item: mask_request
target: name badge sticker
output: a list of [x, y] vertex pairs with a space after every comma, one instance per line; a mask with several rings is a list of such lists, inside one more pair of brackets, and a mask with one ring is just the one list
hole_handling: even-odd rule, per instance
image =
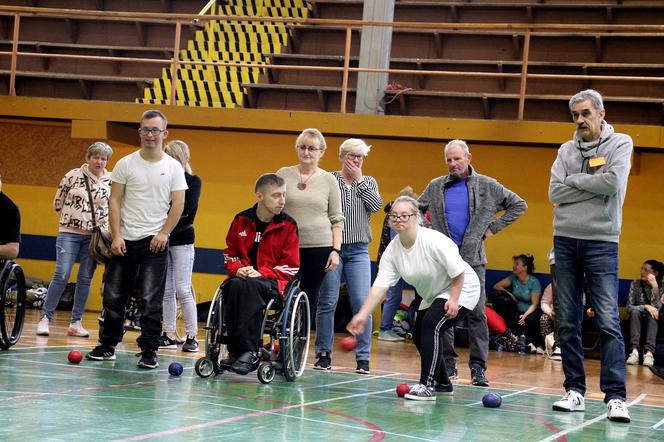
[[606, 160], [605, 157], [594, 157], [596, 158], [591, 158], [589, 161], [589, 166], [592, 167], [598, 167], [602, 166], [606, 164]]

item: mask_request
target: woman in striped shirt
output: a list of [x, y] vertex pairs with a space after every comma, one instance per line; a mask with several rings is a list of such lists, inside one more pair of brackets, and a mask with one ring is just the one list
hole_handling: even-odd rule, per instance
[[[332, 271], [327, 274], [321, 287], [316, 320], [316, 338], [315, 349], [318, 360], [314, 365], [314, 369], [327, 370], [331, 368], [331, 351], [334, 335], [334, 314], [339, 296], [339, 287], [343, 276], [346, 282], [353, 312], [357, 313], [368, 295], [371, 283], [371, 267], [367, 244], [371, 241], [370, 216], [381, 209], [383, 204], [376, 181], [373, 177], [363, 175], [362, 168], [364, 158], [368, 155], [370, 148], [365, 142], [359, 139], [349, 139], [340, 144], [339, 157], [342, 167], [340, 171], [333, 172], [340, 188], [343, 213], [345, 220], [339, 265]], [[368, 374], [371, 345], [371, 324], [369, 323], [363, 333], [357, 335], [358, 343], [356, 349], [357, 373]]]

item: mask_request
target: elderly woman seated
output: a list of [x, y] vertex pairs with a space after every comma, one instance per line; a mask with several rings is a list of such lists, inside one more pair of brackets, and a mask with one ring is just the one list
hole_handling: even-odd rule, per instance
[[662, 286], [662, 279], [664, 275], [664, 264], [656, 260], [648, 260], [643, 263], [639, 280], [632, 281], [628, 298], [627, 309], [630, 314], [630, 340], [631, 352], [627, 359], [627, 364], [638, 365], [642, 323], [646, 323], [646, 333], [643, 360], [643, 365], [651, 367], [654, 365], [654, 355], [659, 316], [659, 312], [662, 305], [661, 300], [664, 290]]

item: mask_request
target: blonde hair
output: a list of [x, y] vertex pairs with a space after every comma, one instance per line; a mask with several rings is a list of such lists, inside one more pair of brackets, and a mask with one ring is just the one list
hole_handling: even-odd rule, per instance
[[419, 209], [418, 208], [418, 203], [416, 199], [410, 196], [402, 195], [404, 196], [400, 196], [395, 199], [392, 205], [392, 209], [399, 203], [405, 203], [409, 205], [413, 211], [413, 213], [418, 213]]
[[344, 141], [340, 146], [339, 151], [339, 156], [343, 155], [345, 153], [352, 152], [354, 153], [357, 149], [362, 156], [367, 156], [372, 146], [366, 144], [362, 139], [355, 138], [351, 138]]
[[398, 197], [403, 196], [408, 196], [414, 199], [418, 199], [418, 196], [414, 190], [411, 186], [407, 186], [405, 187], [399, 191], [398, 196]]
[[296, 150], [301, 145], [301, 141], [305, 138], [309, 138], [314, 140], [318, 143], [318, 147], [324, 151], [327, 147], [325, 139], [322, 133], [318, 129], [312, 128], [308, 128], [303, 130], [297, 138], [295, 144]]
[[186, 143], [180, 140], [172, 140], [167, 143], [164, 148], [165, 153], [166, 153], [178, 161], [183, 167], [186, 172], [191, 175], [194, 174], [189, 163], [190, 153], [188, 146]]

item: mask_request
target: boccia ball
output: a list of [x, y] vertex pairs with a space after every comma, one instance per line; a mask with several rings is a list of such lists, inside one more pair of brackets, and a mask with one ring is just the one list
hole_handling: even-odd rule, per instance
[[357, 341], [355, 337], [351, 335], [346, 337], [342, 339], [339, 343], [341, 347], [344, 351], [351, 351], [355, 349], [357, 344]]
[[400, 397], [404, 397], [410, 390], [410, 386], [407, 384], [398, 384], [396, 388], [396, 394]]
[[172, 362], [169, 366], [168, 369], [169, 373], [174, 376], [180, 376], [183, 372], [183, 367], [180, 363], [176, 362]]
[[502, 397], [497, 393], [490, 392], [490, 393], [485, 394], [482, 399], [482, 404], [483, 402], [484, 407], [491, 408], [497, 408], [501, 406], [502, 401]]
[[77, 364], [81, 362], [83, 358], [83, 357], [82, 353], [78, 350], [71, 350], [68, 354], [68, 361], [73, 364]]

